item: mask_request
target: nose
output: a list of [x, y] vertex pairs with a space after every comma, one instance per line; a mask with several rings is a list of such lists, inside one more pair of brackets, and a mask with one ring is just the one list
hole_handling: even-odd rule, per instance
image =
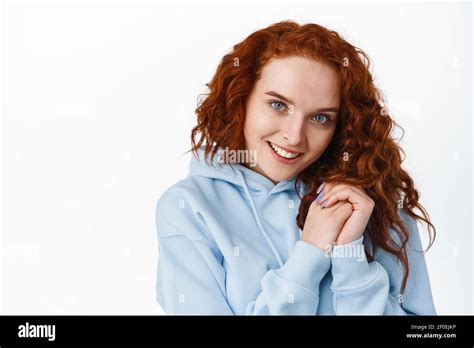
[[299, 145], [303, 141], [304, 137], [304, 119], [294, 114], [285, 119], [282, 131], [284, 137], [288, 143], [288, 145], [295, 146]]

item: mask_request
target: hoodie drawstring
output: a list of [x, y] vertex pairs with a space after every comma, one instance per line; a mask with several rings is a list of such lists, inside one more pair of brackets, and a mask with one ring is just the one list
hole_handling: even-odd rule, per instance
[[240, 178], [243, 184], [244, 190], [250, 201], [252, 212], [259, 228], [270, 247], [276, 258], [281, 268], [283, 264], [281, 257], [278, 252], [275, 246], [264, 229], [259, 216], [258, 214], [258, 210], [256, 209], [254, 201], [249, 191], [247, 183], [241, 171], [237, 170], [239, 178]]

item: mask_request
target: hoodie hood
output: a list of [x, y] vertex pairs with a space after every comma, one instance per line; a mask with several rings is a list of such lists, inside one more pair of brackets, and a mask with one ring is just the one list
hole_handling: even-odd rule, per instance
[[[238, 163], [233, 164], [221, 163], [217, 152], [211, 163], [210, 156], [205, 161], [204, 145], [197, 152], [197, 156], [193, 153], [190, 163], [188, 176], [203, 176], [208, 178], [222, 180], [228, 182], [245, 190], [248, 190], [250, 194], [265, 194], [270, 195], [289, 190], [295, 191], [295, 176], [275, 184], [271, 180], [260, 174]], [[298, 188], [300, 195], [302, 195], [303, 189], [303, 185], [299, 183]]]

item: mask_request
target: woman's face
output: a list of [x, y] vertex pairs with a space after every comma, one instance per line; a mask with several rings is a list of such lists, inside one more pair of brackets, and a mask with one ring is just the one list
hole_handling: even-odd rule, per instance
[[257, 164], [252, 169], [265, 176], [275, 183], [288, 179], [298, 174], [320, 157], [330, 142], [336, 128], [339, 106], [339, 86], [337, 73], [328, 66], [313, 60], [298, 56], [292, 56], [283, 58], [275, 58], [263, 67], [260, 79], [256, 82], [247, 102], [244, 130], [246, 148], [256, 155]]

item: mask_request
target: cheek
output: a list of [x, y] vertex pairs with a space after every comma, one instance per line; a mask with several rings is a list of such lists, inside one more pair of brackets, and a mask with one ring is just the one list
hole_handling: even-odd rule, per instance
[[254, 107], [248, 109], [244, 126], [244, 133], [247, 138], [259, 138], [267, 136], [273, 133], [278, 128], [278, 124], [276, 120], [272, 116], [269, 112], [262, 107]]
[[333, 135], [332, 131], [327, 130], [325, 131], [320, 131], [314, 132], [310, 135], [308, 135], [308, 145], [309, 151], [308, 151], [312, 156], [316, 156], [319, 157], [324, 151], [331, 141]]
[[251, 113], [247, 113], [244, 125], [244, 136], [247, 144], [252, 146], [257, 135], [257, 132], [255, 122], [256, 121], [254, 115]]

